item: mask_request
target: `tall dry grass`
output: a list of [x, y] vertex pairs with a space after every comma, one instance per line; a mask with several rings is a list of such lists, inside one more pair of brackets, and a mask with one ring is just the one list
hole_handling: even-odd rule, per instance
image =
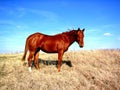
[[[120, 50], [118, 49], [116, 50], [89, 50], [73, 52], [68, 52], [64, 54], [63, 59], [63, 63], [61, 67], [61, 72], [58, 72], [58, 71], [55, 64], [50, 64], [50, 62], [54, 62], [56, 63], [57, 58], [57, 54], [44, 54], [46, 53], [40, 54], [41, 61], [44, 63], [40, 63], [41, 70], [39, 71], [37, 71], [33, 66], [31, 74], [28, 70], [28, 67], [23, 65], [23, 63], [21, 60], [22, 54], [1, 54], [0, 57], [0, 90], [120, 90]], [[69, 64], [66, 63], [69, 62], [71, 61], [72, 66], [71, 68]], [[48, 64], [45, 63], [48, 62]]]

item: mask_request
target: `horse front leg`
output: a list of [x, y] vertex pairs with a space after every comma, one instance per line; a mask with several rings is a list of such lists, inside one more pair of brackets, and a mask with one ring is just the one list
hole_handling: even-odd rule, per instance
[[58, 72], [60, 72], [61, 63], [62, 63], [63, 51], [59, 52], [58, 53]]

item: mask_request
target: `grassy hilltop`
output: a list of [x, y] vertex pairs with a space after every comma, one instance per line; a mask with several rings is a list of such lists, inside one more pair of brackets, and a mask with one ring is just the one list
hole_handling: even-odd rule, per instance
[[[57, 54], [46, 54], [44, 53], [40, 54], [40, 71], [37, 71], [33, 66], [31, 74], [28, 70], [28, 68], [26, 64], [22, 64], [25, 63], [21, 61], [21, 60], [23, 54], [0, 54], [0, 90], [120, 90], [120, 50], [116, 49], [118, 50], [89, 50], [73, 52], [66, 52], [63, 57], [63, 63], [61, 67], [61, 72], [58, 72], [57, 68], [56, 67]], [[24, 62], [27, 63], [27, 60]]]

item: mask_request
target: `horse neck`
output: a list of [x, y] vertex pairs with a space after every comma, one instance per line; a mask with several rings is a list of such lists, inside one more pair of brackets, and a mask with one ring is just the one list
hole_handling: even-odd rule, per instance
[[76, 37], [76, 31], [71, 31], [71, 32], [67, 34], [69, 43], [70, 45], [75, 42], [77, 38]]

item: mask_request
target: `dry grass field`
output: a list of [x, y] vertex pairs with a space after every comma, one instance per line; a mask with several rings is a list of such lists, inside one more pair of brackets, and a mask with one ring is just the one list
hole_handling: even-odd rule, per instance
[[[120, 50], [118, 49], [114, 50], [110, 49], [112, 50], [85, 50], [73, 52], [66, 52], [64, 55], [63, 59], [63, 63], [61, 67], [61, 72], [58, 72], [57, 67], [56, 69], [57, 59], [57, 54], [46, 54], [44, 53], [40, 54], [40, 61], [39, 59], [40, 65], [40, 71], [37, 71], [33, 66], [32, 68], [32, 72], [30, 73], [26, 64], [22, 64], [25, 63], [21, 61], [22, 55], [24, 54], [0, 54], [0, 90], [120, 90]], [[24, 62], [27, 63], [27, 60]]]

